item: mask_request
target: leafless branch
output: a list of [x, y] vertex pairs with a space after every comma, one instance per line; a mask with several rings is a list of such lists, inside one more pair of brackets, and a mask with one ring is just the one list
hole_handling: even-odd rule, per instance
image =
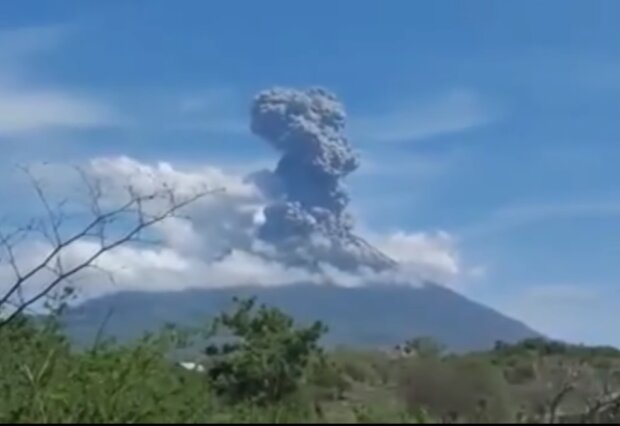
[[[40, 181], [33, 175], [28, 167], [24, 166], [18, 166], [29, 179], [34, 190], [42, 206], [44, 207], [52, 233], [52, 237], [55, 244], [61, 243], [60, 230], [64, 218], [61, 207], [56, 210], [52, 209], [51, 205], [47, 197]], [[64, 201], [61, 201], [60, 206], [64, 205]]]
[[[23, 293], [23, 287], [45, 270], [52, 273], [41, 289], [26, 297], [21, 299], [8, 316], [0, 320], [0, 327], [4, 326], [45, 297], [60, 284], [68, 282], [82, 271], [88, 268], [100, 269], [95, 262], [104, 254], [124, 244], [148, 241], [142, 235], [145, 230], [171, 217], [175, 217], [180, 210], [202, 198], [219, 190], [204, 190], [187, 197], [179, 198], [172, 189], [164, 185], [163, 190], [154, 191], [148, 194], [142, 194], [131, 186], [127, 187], [128, 200], [107, 211], [102, 207], [103, 192], [100, 183], [92, 180], [83, 170], [77, 169], [87, 189], [90, 200], [90, 211], [93, 217], [85, 226], [65, 237], [61, 231], [64, 216], [53, 208], [40, 183], [26, 170], [38, 199], [45, 209], [46, 221], [51, 231], [48, 240], [52, 247], [42, 260], [28, 270], [20, 270], [14, 248], [14, 237], [35, 228], [46, 229], [42, 226], [30, 226], [11, 234], [0, 233], [0, 246], [4, 251], [15, 276], [15, 280], [0, 298], [0, 310], [4, 305], [13, 305], [12, 298]], [[98, 244], [96, 251], [75, 265], [63, 265], [63, 255], [69, 247], [81, 240], [96, 238]], [[156, 213], [148, 212], [146, 206], [152, 202], [162, 203], [166, 206]], [[120, 224], [123, 231], [111, 232], [109, 228], [113, 224]]]

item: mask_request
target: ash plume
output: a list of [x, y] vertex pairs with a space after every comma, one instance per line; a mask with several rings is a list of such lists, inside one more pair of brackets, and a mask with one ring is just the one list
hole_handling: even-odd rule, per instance
[[312, 88], [304, 91], [284, 88], [273, 88], [259, 93], [254, 99], [251, 109], [251, 129], [253, 133], [268, 143], [282, 154], [275, 171], [264, 171], [253, 175], [254, 182], [275, 201], [264, 209], [265, 222], [259, 230], [259, 237], [276, 248], [277, 254], [286, 263], [312, 265], [327, 263], [348, 271], [363, 267], [379, 270], [395, 267], [396, 263], [353, 233], [354, 221], [346, 211], [350, 199], [342, 180], [360, 166], [359, 157], [352, 149], [344, 132], [346, 115], [343, 107], [333, 94], [321, 88]]

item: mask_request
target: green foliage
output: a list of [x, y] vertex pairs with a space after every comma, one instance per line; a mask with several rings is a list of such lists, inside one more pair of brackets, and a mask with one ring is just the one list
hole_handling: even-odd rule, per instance
[[581, 357], [590, 359], [595, 357], [612, 358], [616, 358], [620, 357], [620, 350], [607, 346], [593, 346], [577, 345], [541, 338], [530, 338], [515, 344], [509, 344], [500, 341], [496, 343], [495, 347], [493, 352], [498, 355], [521, 354], [529, 353], [543, 356], [564, 355], [572, 357]]
[[233, 402], [250, 402], [260, 404], [279, 403], [297, 391], [308, 370], [309, 364], [322, 356], [322, 351], [318, 344], [319, 339], [327, 330], [323, 323], [317, 322], [308, 327], [295, 328], [293, 320], [278, 309], [261, 306], [255, 310], [255, 299], [240, 300], [236, 298], [237, 310], [231, 314], [224, 313], [215, 320], [215, 330], [228, 332], [232, 340], [222, 343], [209, 345], [205, 351], [209, 357], [208, 374], [213, 387], [218, 394]]
[[0, 352], [0, 422], [109, 422], [192, 421], [199, 420], [208, 414], [209, 390], [204, 381], [174, 367], [165, 356], [167, 348], [177, 343], [175, 336], [168, 332], [156, 337], [146, 337], [133, 345], [121, 347], [110, 344], [103, 344], [85, 352], [73, 352], [66, 341], [54, 328], [37, 326], [20, 320], [0, 330], [0, 342], [3, 348], [11, 348]]
[[[98, 339], [94, 346], [79, 351], [71, 347], [53, 318], [43, 321], [21, 316], [0, 330], [0, 422], [125, 423], [141, 422], [210, 423], [304, 423], [308, 422], [371, 423], [494, 422], [604, 421], [617, 423], [620, 405], [620, 356], [611, 348], [592, 348], [532, 340], [515, 345], [500, 344], [491, 352], [442, 356], [441, 346], [428, 339], [413, 339], [409, 356], [395, 356], [386, 352], [339, 349], [324, 353], [317, 343], [326, 329], [318, 322], [305, 327], [296, 326], [291, 318], [277, 309], [256, 306], [254, 299], [236, 301], [236, 310], [218, 317], [211, 328], [204, 330], [181, 330], [169, 325], [158, 333], [124, 345]], [[188, 353], [200, 331], [212, 340], [203, 363], [206, 373], [188, 371], [175, 365], [171, 357], [178, 353]]]

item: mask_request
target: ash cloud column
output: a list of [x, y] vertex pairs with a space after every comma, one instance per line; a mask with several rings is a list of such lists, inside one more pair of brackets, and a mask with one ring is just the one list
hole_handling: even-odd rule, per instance
[[346, 115], [343, 107], [333, 94], [321, 88], [312, 88], [304, 91], [284, 88], [273, 88], [259, 93], [255, 98], [251, 108], [251, 131], [283, 154], [275, 170], [269, 175], [264, 174], [256, 182], [276, 200], [265, 209], [265, 222], [259, 231], [259, 237], [275, 246], [288, 261], [295, 264], [326, 262], [343, 269], [350, 270], [365, 266], [375, 269], [382, 269], [394, 266], [394, 262], [352, 233], [353, 220], [345, 210], [350, 200], [342, 180], [360, 166], [359, 157], [352, 149], [344, 133]]

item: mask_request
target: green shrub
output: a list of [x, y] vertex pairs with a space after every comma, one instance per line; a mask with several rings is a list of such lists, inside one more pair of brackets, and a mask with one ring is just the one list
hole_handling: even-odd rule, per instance
[[204, 379], [175, 367], [165, 355], [168, 348], [177, 343], [172, 333], [164, 332], [156, 337], [146, 337], [133, 345], [119, 346], [112, 344], [102, 344], [90, 350], [79, 352], [72, 351], [67, 341], [58, 332], [56, 328], [36, 327], [20, 320], [0, 329], [0, 344], [7, 349], [0, 352], [0, 422], [103, 422], [196, 421], [208, 417], [210, 410], [210, 391]]
[[327, 329], [322, 323], [316, 322], [308, 327], [296, 328], [292, 319], [278, 309], [261, 306], [255, 310], [255, 299], [241, 300], [235, 299], [238, 308], [232, 314], [224, 313], [214, 321], [216, 332], [225, 331], [230, 340], [219, 344], [213, 343], [205, 350], [209, 356], [208, 375], [215, 391], [232, 403], [249, 402], [259, 404], [278, 403], [295, 393], [307, 375], [309, 364], [323, 355], [318, 342]]
[[[254, 299], [238, 301], [236, 311], [221, 315], [206, 332], [213, 341], [204, 364], [205, 373], [189, 371], [175, 365], [171, 356], [196, 346], [191, 342], [195, 332], [169, 327], [129, 344], [120, 345], [112, 341], [100, 341], [92, 348], [78, 351], [70, 345], [53, 319], [42, 321], [20, 316], [0, 330], [0, 423], [76, 423], [128, 423], [132, 422], [197, 423], [304, 423], [308, 422], [409, 423], [472, 421], [485, 422], [524, 421], [544, 421], [551, 418], [546, 412], [556, 396], [569, 383], [571, 387], [558, 405], [555, 420], [570, 418], [584, 420], [584, 408], [605, 400], [602, 395], [615, 395], [620, 386], [620, 358], [608, 349], [552, 345], [536, 340], [520, 345], [499, 345], [493, 351], [466, 355], [393, 357], [380, 351], [337, 350], [324, 353], [317, 343], [326, 329], [320, 322], [304, 327], [296, 326], [291, 318], [277, 309], [255, 306]], [[607, 404], [606, 409], [588, 419], [617, 421], [617, 407]]]

